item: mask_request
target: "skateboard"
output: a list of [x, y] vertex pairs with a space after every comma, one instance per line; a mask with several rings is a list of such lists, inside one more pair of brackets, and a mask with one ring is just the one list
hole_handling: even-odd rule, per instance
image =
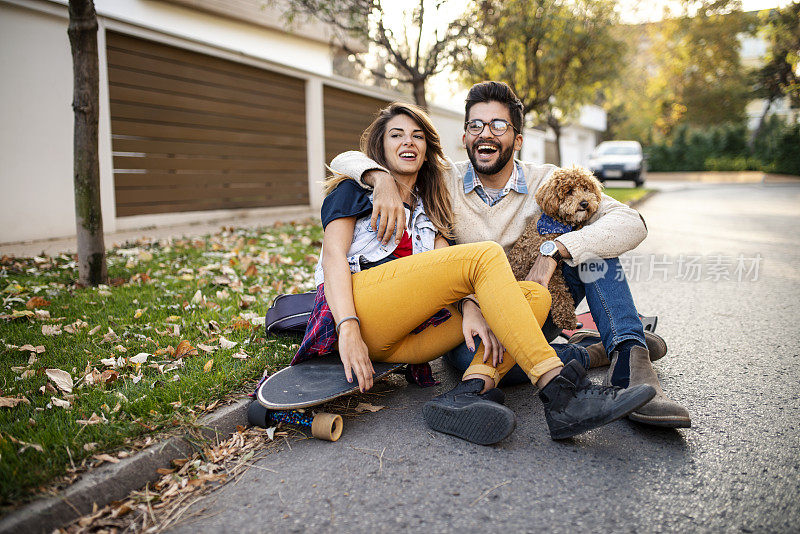
[[[305, 361], [285, 368], [268, 377], [257, 389], [255, 401], [248, 408], [248, 422], [253, 425], [262, 427], [281, 422], [309, 428], [315, 438], [331, 441], [338, 441], [343, 429], [343, 420], [339, 414], [313, 413], [304, 409], [316, 406], [346, 395], [360, 391], [355, 376], [352, 383], [347, 381], [341, 361], [337, 353], [328, 355]], [[406, 364], [399, 363], [372, 362], [376, 381], [401, 368]]]
[[[574, 330], [563, 330], [560, 335], [568, 339], [576, 332], [580, 330], [593, 330], [597, 331], [598, 329], [590, 312], [586, 312], [581, 314], [577, 315], [578, 327]], [[642, 322], [644, 330], [654, 333], [656, 329], [658, 318], [657, 316], [645, 316], [639, 313], [639, 317]]]

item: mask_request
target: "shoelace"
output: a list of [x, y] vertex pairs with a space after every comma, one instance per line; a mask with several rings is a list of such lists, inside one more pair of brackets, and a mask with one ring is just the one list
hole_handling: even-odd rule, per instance
[[606, 386], [594, 384], [590, 384], [584, 389], [588, 392], [595, 395], [615, 395], [624, 388], [614, 386]]

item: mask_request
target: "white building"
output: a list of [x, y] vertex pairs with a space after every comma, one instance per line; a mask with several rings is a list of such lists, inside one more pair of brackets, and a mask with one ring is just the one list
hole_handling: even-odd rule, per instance
[[[403, 95], [360, 85], [333, 73], [330, 34], [325, 26], [313, 23], [287, 27], [277, 4], [246, 0], [95, 0], [99, 26], [100, 108], [99, 133], [100, 180], [104, 228], [108, 232], [152, 226], [213, 220], [246, 213], [298, 213], [319, 207], [326, 162], [342, 151], [358, 148], [359, 136], [379, 108]], [[0, 145], [0, 243], [74, 236], [72, 62], [67, 32], [67, 0], [0, 0], [0, 116], [4, 117]], [[463, 159], [463, 111], [433, 107], [430, 112], [441, 134], [446, 155], [456, 160]], [[569, 128], [564, 140], [565, 161], [583, 161], [593, 146], [577, 128], [574, 137]], [[527, 130], [523, 158], [544, 163], [546, 157], [544, 134]]]

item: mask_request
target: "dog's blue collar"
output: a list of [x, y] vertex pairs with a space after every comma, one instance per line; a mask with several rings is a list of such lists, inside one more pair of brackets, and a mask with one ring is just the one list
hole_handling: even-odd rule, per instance
[[540, 235], [557, 233], [560, 234], [566, 233], [572, 231], [572, 226], [562, 223], [543, 213], [537, 223], [537, 230]]

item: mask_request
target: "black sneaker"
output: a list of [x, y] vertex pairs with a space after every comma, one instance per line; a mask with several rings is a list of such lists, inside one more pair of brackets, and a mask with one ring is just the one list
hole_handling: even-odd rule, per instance
[[435, 397], [423, 406], [423, 416], [426, 423], [431, 429], [458, 437], [477, 444], [488, 445], [501, 441], [513, 432], [516, 422], [514, 413], [498, 401], [504, 400], [504, 394], [495, 388], [481, 395], [480, 392], [484, 384], [482, 379], [476, 378], [461, 382], [451, 391]]
[[546, 418], [552, 439], [564, 439], [609, 423], [625, 416], [650, 401], [657, 392], [652, 386], [643, 384], [623, 389], [611, 386], [601, 386], [592, 384], [586, 377], [586, 372], [577, 361], [572, 361], [562, 369], [561, 373], [547, 384], [539, 393], [540, 397], [544, 404]]

